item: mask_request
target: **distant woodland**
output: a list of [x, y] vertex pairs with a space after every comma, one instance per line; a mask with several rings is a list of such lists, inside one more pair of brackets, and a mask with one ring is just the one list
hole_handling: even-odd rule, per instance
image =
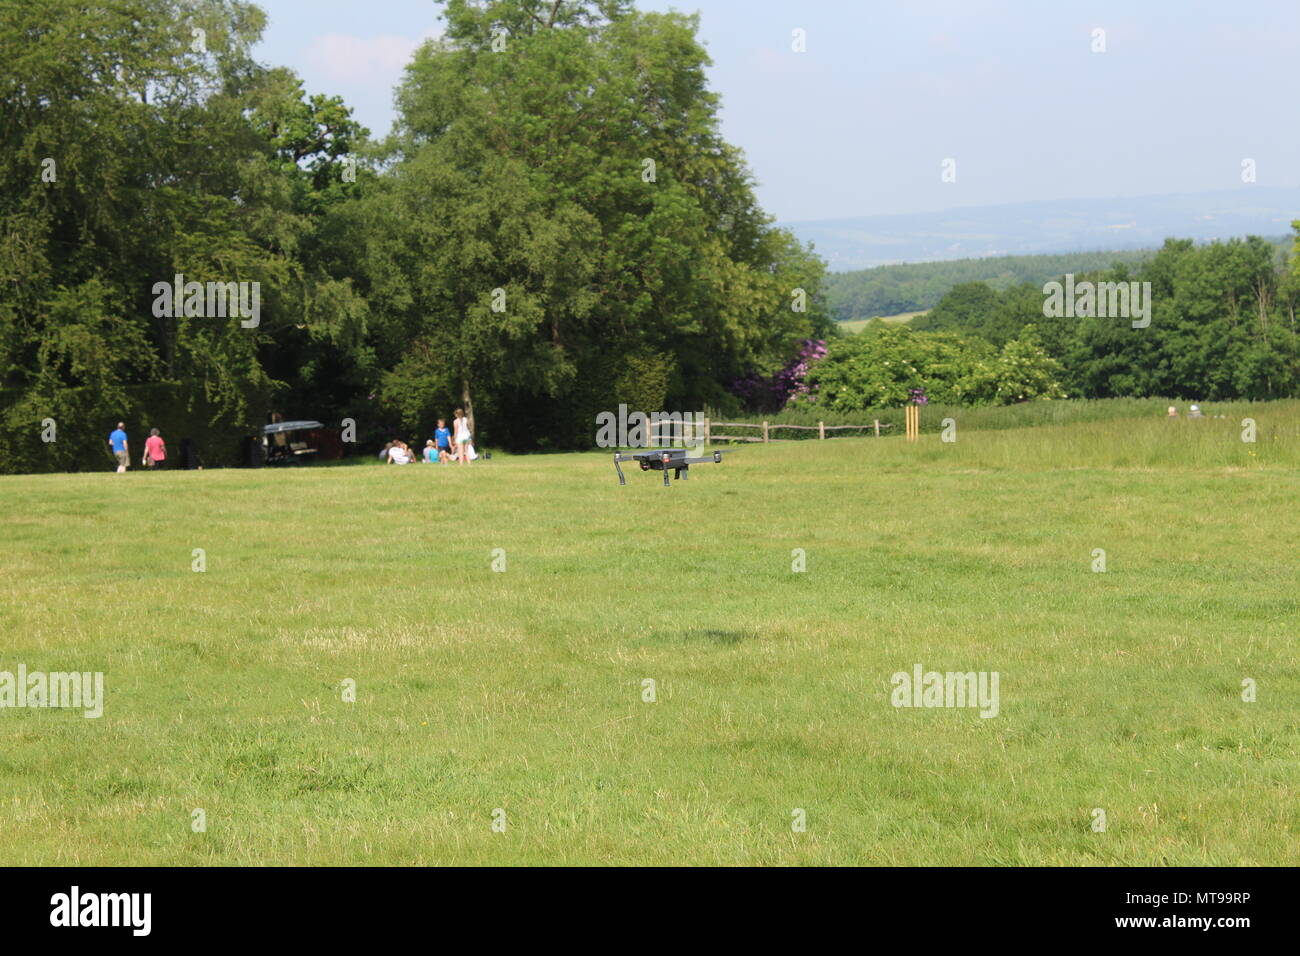
[[[1080, 274], [1108, 269], [1116, 265], [1134, 266], [1151, 259], [1157, 250], [1138, 250], [1085, 252], [1054, 255], [1027, 255], [888, 265], [868, 269], [828, 274], [824, 283], [829, 311], [837, 321], [871, 318], [932, 309], [956, 285], [980, 281], [999, 292], [1022, 282], [1040, 284], [1068, 273]], [[1291, 237], [1271, 240], [1279, 250], [1290, 249]]]

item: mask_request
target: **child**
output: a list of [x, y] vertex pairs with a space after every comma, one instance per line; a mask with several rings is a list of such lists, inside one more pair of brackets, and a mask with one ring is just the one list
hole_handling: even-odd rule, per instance
[[428, 439], [424, 451], [424, 463], [434, 463], [438, 460], [437, 451], [433, 439]]
[[435, 434], [438, 457], [439, 462], [444, 464], [449, 462], [451, 457], [451, 432], [446, 426], [445, 419], [439, 418], [437, 422], [437, 427]]
[[454, 430], [457, 460], [462, 464], [468, 463], [471, 459], [472, 450], [472, 439], [467, 420], [464, 416], [463, 410], [458, 408], [455, 412]]

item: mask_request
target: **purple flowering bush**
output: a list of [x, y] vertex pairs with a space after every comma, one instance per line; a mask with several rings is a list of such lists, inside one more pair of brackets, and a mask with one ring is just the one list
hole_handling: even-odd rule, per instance
[[814, 365], [827, 354], [826, 341], [819, 339], [806, 339], [801, 342], [799, 352], [785, 366], [771, 377], [764, 377], [754, 372], [731, 383], [730, 390], [744, 401], [746, 407], [752, 410], [780, 410], [788, 405], [805, 402], [816, 403], [816, 393], [806, 380], [807, 374]]

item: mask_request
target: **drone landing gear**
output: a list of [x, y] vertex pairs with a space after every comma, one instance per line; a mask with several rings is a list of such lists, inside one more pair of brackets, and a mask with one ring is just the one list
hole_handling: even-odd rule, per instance
[[642, 471], [658, 470], [663, 473], [663, 487], [669, 487], [673, 479], [682, 480], [689, 480], [689, 468], [690, 464], [706, 462], [717, 463], [722, 462], [722, 450], [716, 450], [711, 455], [702, 457], [687, 457], [684, 452], [638, 453], [625, 456], [622, 452], [614, 452], [614, 462], [620, 485], [626, 485], [625, 476], [621, 468], [621, 462], [629, 458], [636, 461]]

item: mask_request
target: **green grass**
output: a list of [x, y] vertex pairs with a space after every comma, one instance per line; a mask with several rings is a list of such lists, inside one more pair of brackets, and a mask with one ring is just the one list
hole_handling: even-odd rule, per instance
[[[963, 430], [993, 431], [1049, 425], [1099, 424], [1127, 420], [1142, 421], [1158, 435], [1171, 434], [1167, 426], [1197, 429], [1188, 435], [1219, 435], [1224, 428], [1240, 430], [1240, 423], [1247, 418], [1255, 419], [1261, 429], [1267, 421], [1270, 429], [1286, 428], [1288, 423], [1300, 419], [1300, 401], [1258, 403], [1245, 401], [1200, 403], [1207, 418], [1198, 421], [1185, 418], [1190, 403], [1182, 399], [1151, 398], [1123, 399], [1036, 401], [1004, 406], [961, 407], [931, 404], [922, 408], [921, 432], [938, 434], [944, 427], [944, 420], [951, 418]], [[870, 424], [875, 418], [899, 431], [905, 430], [903, 407], [892, 407], [836, 412], [814, 405], [800, 405], [765, 415], [722, 415], [714, 411], [709, 413], [714, 421], [784, 424], [814, 426], [821, 420], [827, 425], [850, 424]], [[781, 430], [772, 433], [782, 440], [816, 440], [816, 432]], [[1166, 418], [1168, 406], [1175, 405], [1181, 415], [1176, 422]], [[1172, 446], [1180, 455], [1189, 445], [1181, 439]], [[746, 429], [745, 436], [760, 433]], [[727, 428], [720, 431], [729, 434], [734, 430]]]
[[877, 320], [891, 325], [906, 324], [918, 315], [922, 315], [929, 310], [912, 311], [893, 315], [871, 318], [851, 319], [838, 322], [838, 327], [844, 331], [852, 333], [860, 332], [869, 322]]
[[[500, 457], [465, 468], [422, 466], [0, 477], [0, 669], [104, 671], [107, 701], [102, 719], [52, 709], [0, 710], [0, 864], [890, 864], [1247, 865], [1300, 863], [1300, 731], [1295, 519], [1300, 501], [1300, 402], [1254, 406], [1260, 440], [1243, 444], [1236, 421], [1172, 422], [1131, 418], [1015, 429], [958, 426], [958, 440], [883, 438], [745, 447], [670, 489], [637, 471], [619, 488], [607, 454]], [[999, 672], [1000, 714], [986, 720], [970, 709], [894, 709], [889, 677], [920, 662], [927, 670]], [[1106, 810], [1107, 832], [1091, 832], [1092, 809]], [[1258, 701], [1241, 701], [1242, 679], [1257, 681]], [[192, 572], [192, 549], [206, 549], [207, 572]], [[807, 811], [807, 832], [791, 831], [793, 809]], [[1106, 550], [1107, 573], [1091, 572], [1094, 549]], [[193, 809], [206, 810], [207, 832], [191, 831]], [[791, 572], [794, 548], [806, 551], [807, 572]], [[340, 700], [345, 678], [356, 680], [357, 702]], [[506, 572], [490, 570], [494, 548], [505, 549]], [[656, 681], [657, 702], [642, 702], [644, 679]], [[494, 808], [506, 810], [506, 832], [491, 829]]]

